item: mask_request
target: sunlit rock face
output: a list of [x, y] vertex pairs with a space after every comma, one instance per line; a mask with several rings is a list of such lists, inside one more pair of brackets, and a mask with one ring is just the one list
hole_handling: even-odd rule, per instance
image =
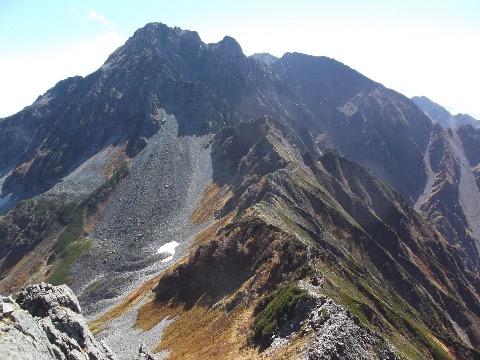
[[15, 301], [12, 297], [1, 297], [0, 320], [0, 357], [7, 359], [106, 359], [114, 360], [114, 354], [102, 343], [96, 340], [91, 333], [82, 315], [79, 303], [72, 291], [66, 285], [55, 287], [48, 284], [43, 283], [30, 286], [18, 294]]

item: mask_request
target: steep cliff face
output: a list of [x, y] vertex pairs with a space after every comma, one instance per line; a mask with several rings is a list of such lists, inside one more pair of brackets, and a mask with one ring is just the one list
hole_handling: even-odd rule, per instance
[[160, 128], [158, 121], [151, 112], [155, 106], [152, 99], [145, 104], [142, 96], [141, 105], [134, 103], [140, 99], [121, 100], [121, 96], [111, 88], [102, 92], [106, 81], [99, 71], [84, 79], [75, 79], [62, 82], [38, 99], [35, 103], [18, 114], [8, 118], [2, 122], [2, 126], [9, 126], [21, 133], [24, 127], [21, 123], [26, 122], [26, 128], [33, 128], [32, 134], [24, 143], [11, 137], [6, 141], [7, 145], [13, 140], [12, 151], [1, 152], [12, 169], [4, 180], [2, 194], [13, 194], [14, 198], [23, 198], [43, 192], [54, 186], [60, 179], [108, 146], [128, 142], [127, 152], [132, 155], [142, 148], [142, 138], [150, 136]]
[[478, 166], [480, 162], [480, 129], [475, 129], [469, 125], [460, 127], [456, 132], [462, 143], [464, 149], [465, 155], [467, 157], [470, 167], [474, 168]]
[[[194, 66], [191, 62], [193, 53], [201, 50], [202, 43], [194, 33], [169, 28], [159, 24], [153, 24], [137, 32], [125, 45], [112, 55], [99, 70], [85, 78], [68, 79], [58, 84], [38, 99], [35, 103], [18, 114], [3, 120], [0, 126], [5, 145], [1, 151], [3, 175], [8, 175], [4, 180], [2, 194], [6, 195], [11, 193], [20, 198], [48, 190], [63, 177], [101, 150], [111, 145], [127, 144], [125, 151], [129, 156], [135, 156], [145, 145], [145, 141], [158, 131], [166, 110], [188, 120], [183, 121], [180, 132], [205, 132], [210, 127], [216, 127], [236, 116], [225, 101], [217, 97], [204, 84], [188, 79], [190, 69], [202, 68], [198, 62]], [[213, 60], [212, 68], [221, 68], [214, 53], [207, 51]], [[185, 58], [178, 62], [178, 56], [183, 54]], [[169, 44], [169, 39], [176, 39], [174, 44]]]
[[72, 291], [65, 285], [57, 287], [42, 283], [27, 288], [17, 295], [16, 301], [11, 297], [1, 297], [0, 302], [1, 307], [0, 318], [0, 356], [5, 359], [102, 359], [114, 359], [112, 352], [102, 343], [96, 340], [90, 332], [82, 315], [79, 303]]

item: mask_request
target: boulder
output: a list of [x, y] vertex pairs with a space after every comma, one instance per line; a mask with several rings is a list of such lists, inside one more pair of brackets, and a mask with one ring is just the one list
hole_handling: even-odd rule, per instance
[[74, 360], [87, 359], [91, 360], [114, 359], [114, 355], [106, 345], [95, 339], [88, 327], [84, 318], [81, 314], [81, 309], [77, 299], [67, 285], [55, 286], [49, 284], [42, 283], [29, 286], [17, 295], [16, 301], [11, 297], [0, 296], [0, 359], [65, 359]]

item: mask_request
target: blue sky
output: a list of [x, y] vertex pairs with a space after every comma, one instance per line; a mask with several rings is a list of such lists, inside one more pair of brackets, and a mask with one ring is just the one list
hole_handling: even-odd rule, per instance
[[369, 77], [408, 96], [424, 95], [455, 112], [469, 113], [480, 120], [480, 50], [480, 0], [367, 1], [343, 0], [250, 1], [124, 0], [120, 2], [101, 0], [94, 1], [22, 0], [0, 0], [0, 117], [16, 113], [61, 80], [69, 76], [89, 74], [101, 66], [111, 52], [123, 44], [134, 31], [149, 22], [155, 21], [197, 31], [204, 42], [217, 42], [227, 35], [236, 38], [247, 55], [257, 52], [268, 52], [276, 56], [295, 51], [313, 55], [333, 57]]

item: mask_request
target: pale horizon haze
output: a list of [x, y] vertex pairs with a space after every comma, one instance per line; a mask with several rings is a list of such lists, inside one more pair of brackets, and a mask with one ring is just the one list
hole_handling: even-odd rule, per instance
[[466, 113], [480, 120], [480, 57], [478, 47], [480, 43], [480, 0], [435, 1], [355, 1], [312, 1], [308, 0], [286, 1], [278, 0], [230, 2], [214, 0], [206, 2], [180, 0], [174, 1], [130, 0], [115, 2], [104, 0], [66, 1], [0, 0], [0, 118], [16, 113], [34, 102], [37, 97], [65, 78], [78, 75], [85, 76], [99, 68], [113, 51], [120, 46], [139, 28], [150, 22], [159, 22], [197, 32], [205, 43], [217, 42], [227, 35], [237, 39], [246, 56], [263, 51], [279, 57], [288, 51], [333, 58], [374, 80], [409, 97], [424, 96], [443, 106], [453, 114]]

